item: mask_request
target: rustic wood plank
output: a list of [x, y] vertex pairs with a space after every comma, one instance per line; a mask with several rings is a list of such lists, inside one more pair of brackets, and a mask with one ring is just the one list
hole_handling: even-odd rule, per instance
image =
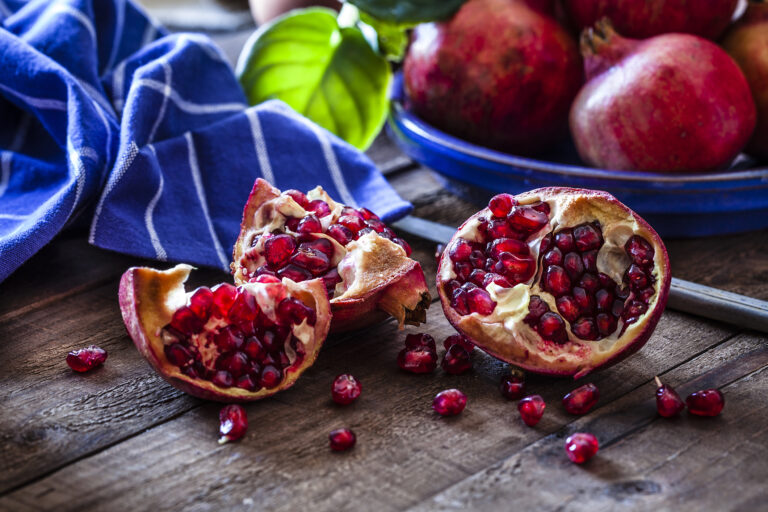
[[[23, 510], [26, 505], [67, 511], [85, 508], [120, 510], [136, 509], [151, 501], [158, 508], [187, 509], [239, 506], [252, 500], [261, 509], [292, 510], [307, 507], [329, 511], [362, 502], [375, 509], [390, 510], [411, 505], [513, 453], [573, 420], [555, 409], [535, 430], [520, 427], [514, 404], [501, 398], [495, 387], [505, 365], [476, 352], [474, 372], [457, 378], [438, 371], [434, 377], [406, 375], [398, 371], [394, 361], [404, 336], [390, 322], [356, 335], [347, 342], [332, 338], [317, 362], [292, 390], [247, 407], [251, 426], [247, 438], [237, 445], [218, 447], [215, 442], [217, 404], [205, 404], [98, 453], [81, 459], [0, 499], [0, 506]], [[672, 313], [665, 315], [656, 334], [640, 354], [592, 379], [604, 390], [604, 403], [608, 403], [647, 381], [652, 376], [722, 343], [732, 333], [721, 326], [694, 321], [689, 317]], [[458, 386], [469, 395], [470, 405], [461, 418], [445, 421], [431, 413], [431, 399], [438, 390]], [[359, 403], [345, 409], [330, 402], [328, 388], [335, 374], [348, 371], [361, 377], [365, 391]], [[359, 444], [352, 453], [339, 456], [327, 452], [326, 432], [344, 424], [358, 431]], [[531, 389], [541, 393], [552, 403], [576, 385], [573, 381], [531, 378]], [[453, 331], [437, 307], [430, 310], [428, 331], [441, 340]], [[120, 401], [132, 401], [130, 389], [120, 389]], [[26, 457], [25, 450], [15, 449], [10, 460]], [[12, 442], [0, 447], [10, 451]], [[165, 386], [168, 395], [176, 394]]]
[[[723, 414], [715, 418], [700, 418], [686, 414], [674, 419], [663, 419], [655, 413], [654, 384], [650, 382], [612, 403], [597, 409], [554, 434], [544, 438], [509, 458], [432, 497], [411, 510], [500, 510], [510, 503], [522, 510], [540, 510], [609, 511], [621, 506], [637, 510], [759, 510], [768, 503], [768, 489], [764, 484], [768, 474], [768, 403], [764, 398], [768, 377], [768, 347], [762, 337], [741, 335], [661, 376], [684, 396], [697, 389], [721, 387], [727, 400]], [[575, 431], [589, 431], [597, 436], [602, 446], [597, 457], [582, 467], [570, 463], [563, 452], [564, 438]]]

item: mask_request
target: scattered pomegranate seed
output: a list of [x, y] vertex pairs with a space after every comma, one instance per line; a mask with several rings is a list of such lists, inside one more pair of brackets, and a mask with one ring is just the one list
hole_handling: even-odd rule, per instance
[[361, 392], [361, 384], [355, 377], [350, 374], [342, 374], [337, 376], [332, 385], [332, 398], [335, 403], [342, 405], [348, 405], [357, 399]]
[[499, 388], [501, 395], [510, 400], [518, 400], [523, 397], [525, 390], [525, 374], [521, 371], [516, 369], [512, 369], [509, 375], [502, 377]]
[[599, 390], [594, 384], [588, 383], [572, 391], [564, 396], [563, 401], [563, 406], [568, 413], [576, 415], [581, 415], [585, 414], [591, 410], [597, 402], [599, 398]]
[[535, 426], [540, 420], [543, 414], [546, 405], [543, 399], [540, 395], [533, 395], [522, 399], [518, 404], [518, 409], [522, 419], [528, 426]]
[[398, 355], [397, 362], [399, 367], [405, 371], [418, 374], [431, 373], [437, 368], [437, 357], [436, 352], [423, 348], [413, 350], [403, 349]]
[[457, 333], [446, 338], [443, 343], [445, 349], [448, 350], [454, 345], [458, 344], [459, 345], [470, 354], [474, 351], [474, 344], [467, 338], [461, 334]]
[[407, 350], [411, 350], [425, 348], [433, 352], [436, 352], [436, 343], [433, 337], [426, 333], [419, 333], [415, 334], [408, 334], [405, 339], [405, 346]]
[[724, 406], [724, 396], [719, 390], [715, 389], [699, 390], [691, 394], [686, 399], [686, 403], [689, 413], [700, 416], [711, 417], [719, 415]]
[[472, 364], [469, 352], [461, 345], [457, 343], [451, 346], [445, 353], [441, 365], [445, 372], [454, 375], [460, 375], [472, 368]]
[[467, 399], [466, 395], [457, 389], [450, 389], [439, 392], [434, 398], [432, 406], [437, 413], [443, 416], [452, 416], [460, 414], [464, 409], [466, 405]]
[[571, 461], [577, 464], [583, 464], [592, 458], [597, 452], [599, 448], [599, 444], [597, 439], [592, 433], [574, 433], [565, 440], [565, 450], [568, 457]]
[[657, 386], [656, 395], [656, 400], [657, 410], [660, 416], [667, 418], [676, 416], [684, 409], [685, 405], [679, 395], [671, 386], [663, 385], [657, 375], [655, 381]]
[[330, 432], [329, 437], [330, 448], [334, 451], [345, 451], [354, 447], [356, 440], [356, 436], [353, 431], [347, 428], [341, 428]]
[[244, 436], [248, 426], [247, 417], [245, 410], [241, 405], [226, 405], [219, 413], [220, 424], [219, 431], [220, 437], [218, 443], [223, 444], [232, 441], [236, 441], [240, 439]]
[[108, 354], [105, 350], [92, 344], [91, 346], [73, 351], [69, 352], [66, 357], [66, 361], [70, 368], [77, 372], [86, 372], [95, 368], [103, 364], [107, 358]]

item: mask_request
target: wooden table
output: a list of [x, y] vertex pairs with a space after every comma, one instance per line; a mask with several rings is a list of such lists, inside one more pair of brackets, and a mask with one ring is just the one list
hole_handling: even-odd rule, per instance
[[[315, 364], [292, 389], [246, 407], [251, 427], [242, 442], [219, 446], [216, 441], [220, 405], [192, 398], [167, 385], [144, 361], [125, 332], [117, 304], [117, 279], [128, 266], [151, 263], [89, 247], [84, 232], [64, 233], [0, 286], [0, 376], [2, 395], [0, 429], [0, 510], [127, 510], [485, 510], [768, 510], [768, 337], [674, 311], [665, 312], [653, 337], [639, 353], [613, 368], [589, 377], [602, 391], [599, 405], [584, 417], [569, 417], [558, 403], [564, 394], [583, 382], [529, 377], [529, 389], [542, 395], [548, 404], [543, 420], [534, 429], [523, 425], [514, 404], [501, 397], [496, 387], [507, 366], [475, 350], [474, 370], [464, 376], [404, 374], [394, 363], [406, 332], [427, 331], [440, 341], [453, 332], [436, 301], [430, 308], [426, 328], [398, 331], [392, 321], [361, 332], [329, 338]], [[674, 276], [768, 300], [768, 231], [726, 237], [668, 241]], [[415, 204], [415, 215], [456, 225], [477, 209], [446, 192], [431, 172], [406, 159], [384, 136], [369, 152], [401, 195]], [[719, 387], [727, 397], [723, 414], [711, 420], [684, 415], [668, 421], [655, 415], [653, 375], [676, 387], [683, 396], [700, 388]], [[570, 463], [563, 452], [563, 439], [573, 431], [591, 431], [602, 446], [598, 456], [582, 468]], [[63, 361], [68, 351], [90, 344], [99, 344], [111, 354], [104, 367], [89, 374], [74, 374]], [[336, 374], [350, 372], [363, 382], [363, 395], [353, 406], [339, 407], [331, 403], [329, 387]], [[464, 414], [447, 420], [431, 412], [432, 396], [449, 387], [459, 387], [470, 397]], [[327, 432], [342, 425], [353, 428], [359, 441], [352, 452], [337, 454], [328, 451]], [[431, 283], [435, 275], [434, 244], [406, 236]], [[192, 284], [214, 284], [230, 277], [214, 271], [200, 271]]]

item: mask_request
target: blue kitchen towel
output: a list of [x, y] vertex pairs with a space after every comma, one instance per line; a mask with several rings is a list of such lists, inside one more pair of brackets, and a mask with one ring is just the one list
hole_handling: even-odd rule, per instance
[[245, 202], [256, 178], [261, 176], [281, 189], [294, 188], [305, 190], [321, 184], [332, 197], [347, 204], [365, 206], [389, 221], [405, 215], [412, 207], [397, 195], [365, 155], [275, 100], [250, 108], [224, 55], [207, 37], [196, 34], [168, 35], [130, 0], [0, 0], [0, 282], [8, 276], [79, 214], [90, 216], [89, 242], [106, 249], [164, 261], [182, 261], [227, 270]]

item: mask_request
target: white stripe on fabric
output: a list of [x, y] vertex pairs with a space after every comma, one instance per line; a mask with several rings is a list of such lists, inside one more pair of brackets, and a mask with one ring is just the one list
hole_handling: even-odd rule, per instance
[[106, 199], [109, 194], [115, 187], [127, 170], [131, 165], [139, 153], [139, 148], [132, 140], [128, 145], [127, 151], [121, 160], [116, 166], [116, 170], [111, 174], [98, 203], [96, 208], [91, 226], [89, 237], [89, 243], [94, 244], [96, 229]]
[[253, 139], [256, 153], [263, 178], [271, 184], [275, 184], [270, 162], [261, 124], [255, 109], [251, 108], [246, 111], [246, 115], [250, 124]]
[[79, 84], [89, 96], [92, 101], [106, 111], [114, 114], [114, 110], [112, 105], [109, 102], [104, 96], [104, 93], [82, 79], [76, 78]]
[[[178, 108], [188, 113], [195, 114], [207, 114], [231, 111], [239, 111], [247, 106], [243, 103], [238, 103], [199, 104], [188, 101], [180, 97], [178, 93], [171, 87], [170, 98]], [[144, 86], [159, 92], [164, 93], [166, 85], [161, 82], [151, 79], [143, 79], [133, 82], [138, 86]]]
[[160, 109], [158, 113], [147, 140], [148, 143], [153, 142], [157, 130], [165, 115], [168, 99], [171, 93], [172, 70], [169, 64], [161, 58], [159, 61], [163, 68], [165, 79], [165, 87], [163, 91], [163, 97]]
[[219, 240], [214, 230], [208, 207], [199, 167], [191, 133], [187, 132], [185, 136], [188, 148], [189, 158], [189, 164], [197, 195], [215, 248], [223, 269], [229, 271], [229, 263]]
[[8, 187], [10, 177], [11, 163], [13, 153], [9, 151], [2, 151], [0, 154], [0, 197], [2, 197], [6, 191]]
[[146, 46], [152, 42], [157, 34], [157, 29], [152, 23], [148, 23], [148, 24], [143, 34], [142, 38], [140, 42], [140, 48]]
[[60, 2], [55, 4], [44, 13], [47, 16], [60, 12], [70, 15], [76, 19], [87, 29], [91, 36], [94, 43], [97, 41], [95, 28], [90, 18], [79, 10], [70, 5]]
[[113, 76], [113, 86], [112, 88], [113, 104], [117, 113], [121, 115], [124, 104], [123, 92], [125, 73], [125, 69], [127, 64], [127, 60], [124, 60], [115, 68]]
[[0, 0], [0, 13], [3, 17], [7, 17], [11, 15], [12, 14], [11, 10], [7, 7], [3, 1], [4, 0]]
[[[162, 195], [164, 186], [164, 180], [162, 172], [158, 172], [160, 181], [157, 191], [150, 201], [145, 212], [145, 221], [146, 227], [149, 233], [151, 242], [155, 250], [157, 258], [162, 261], [167, 261], [167, 254], [160, 241], [154, 226], [153, 216], [154, 210]], [[159, 165], [155, 148], [151, 144], [147, 146], [150, 150], [155, 166], [159, 169]]]
[[26, 95], [16, 90], [2, 84], [0, 84], [0, 89], [12, 94], [32, 107], [40, 109], [55, 110], [65, 111], [67, 107], [65, 101], [55, 99], [39, 98]]
[[337, 159], [330, 141], [327, 135], [319, 126], [312, 122], [307, 120], [306, 124], [312, 129], [321, 145], [328, 169], [331, 177], [341, 197], [342, 202], [350, 206], [357, 206], [357, 203], [349, 190], [341, 172]]
[[71, 141], [68, 139], [68, 150], [70, 162], [72, 164], [77, 182], [75, 199], [71, 210], [70, 211], [70, 216], [78, 204], [86, 182], [86, 170], [82, 158], [90, 158], [95, 161], [98, 161], [98, 155], [94, 149], [88, 147], [84, 147], [77, 150], [71, 145]]
[[124, 30], [125, 4], [124, 2], [113, 2], [113, 4], [116, 8], [115, 15], [115, 23], [113, 43], [108, 61], [104, 69], [108, 71], [112, 69], [117, 56]]
[[184, 42], [193, 44], [197, 46], [209, 57], [213, 60], [224, 63], [229, 67], [229, 62], [221, 50], [216, 46], [212, 46], [209, 39], [207, 37], [200, 35], [188, 33], [183, 33], [179, 35], [178, 43]]

